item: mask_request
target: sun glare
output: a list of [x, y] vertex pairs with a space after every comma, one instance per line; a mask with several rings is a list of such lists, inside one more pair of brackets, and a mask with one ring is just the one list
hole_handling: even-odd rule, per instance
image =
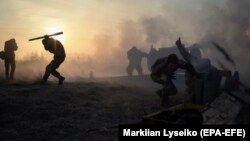
[[[51, 27], [47, 29], [47, 32], [48, 36], [49, 34], [53, 34], [59, 32], [64, 32], [58, 27]], [[53, 36], [53, 38], [58, 40], [62, 42], [64, 40], [63, 36], [64, 37], [62, 33], [61, 35], [59, 35]]]
[[250, 41], [250, 23], [247, 29], [246, 28], [245, 34]]

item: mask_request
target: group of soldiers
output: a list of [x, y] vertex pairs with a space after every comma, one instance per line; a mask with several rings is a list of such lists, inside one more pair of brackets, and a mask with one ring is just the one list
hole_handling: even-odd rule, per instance
[[[185, 75], [185, 83], [187, 87], [187, 91], [190, 95], [191, 102], [198, 104], [204, 104], [212, 101], [219, 94], [220, 90], [220, 84], [222, 77], [225, 77], [225, 88], [227, 92], [237, 89], [238, 84], [234, 84], [239, 82], [239, 75], [236, 71], [233, 78], [229, 70], [220, 70], [215, 67], [211, 64], [210, 60], [202, 57], [200, 50], [197, 44], [195, 44], [187, 50], [179, 38], [176, 42], [176, 45], [181, 55], [184, 60], [179, 59], [176, 54], [170, 54], [166, 57], [155, 59], [152, 66], [150, 66], [151, 72], [150, 76], [153, 81], [157, 83], [162, 85], [162, 89], [157, 91], [157, 93], [161, 99], [161, 104], [164, 108], [169, 106], [169, 95], [177, 95], [177, 89], [173, 82], [173, 79], [176, 79], [176, 70], [180, 68], [186, 70]], [[137, 70], [139, 75], [142, 75], [141, 61], [142, 57], [151, 57], [145, 53], [144, 53], [133, 47], [128, 53], [129, 64], [127, 68], [128, 75], [131, 76], [133, 69]], [[154, 56], [158, 57], [155, 49], [151, 47], [151, 52]]]
[[[239, 75], [237, 71], [232, 78], [231, 71], [219, 70], [211, 64], [210, 60], [202, 57], [201, 53], [197, 45], [193, 45], [188, 53], [188, 51], [182, 43], [180, 38], [176, 42], [177, 47], [184, 60], [179, 59], [176, 54], [171, 54], [165, 57], [161, 58], [155, 59], [152, 66], [150, 66], [151, 72], [150, 76], [153, 81], [162, 85], [163, 86], [161, 90], [157, 91], [157, 94], [161, 97], [163, 106], [168, 106], [168, 99], [169, 95], [173, 95], [177, 94], [177, 89], [172, 80], [176, 78], [176, 70], [180, 68], [186, 70], [185, 75], [185, 81], [187, 88], [187, 92], [191, 94], [192, 100], [196, 103], [203, 104], [212, 100], [218, 93], [222, 76], [225, 76], [226, 79], [225, 84], [225, 88], [228, 92], [237, 89], [237, 85], [234, 85], [234, 82], [239, 82]], [[62, 85], [65, 79], [57, 70], [64, 61], [66, 57], [65, 51], [63, 46], [60, 41], [59, 41], [46, 35], [43, 38], [42, 43], [45, 50], [50, 52], [50, 53], [54, 54], [53, 60], [47, 65], [41, 82], [46, 83], [50, 75], [52, 75], [58, 78], [58, 83]], [[16, 67], [15, 58], [15, 52], [18, 48], [17, 44], [14, 38], [5, 42], [4, 51], [0, 51], [0, 58], [4, 60], [5, 64], [5, 74], [6, 80], [14, 80], [14, 75]], [[141, 63], [143, 57], [151, 57], [146, 53], [142, 52], [135, 47], [132, 47], [127, 53], [129, 61], [129, 64], [127, 68], [127, 72], [130, 77], [134, 69], [136, 69], [139, 75], [143, 75]], [[156, 56], [156, 50], [151, 46], [151, 55]]]
[[[43, 38], [42, 43], [44, 47], [45, 50], [50, 52], [50, 53], [54, 54], [53, 60], [48, 64], [45, 70], [45, 72], [41, 81], [41, 83], [46, 83], [50, 75], [50, 74], [58, 78], [58, 82], [60, 85], [64, 83], [65, 77], [64, 77], [56, 70], [64, 61], [66, 57], [65, 51], [63, 46], [60, 41], [57, 40], [48, 36], [49, 35], [45, 35]], [[18, 47], [15, 39], [13, 38], [5, 42], [4, 49], [5, 50], [0, 52], [0, 57], [5, 63], [5, 76], [6, 80], [14, 80], [14, 75], [16, 67], [15, 58], [15, 51], [17, 51]]]

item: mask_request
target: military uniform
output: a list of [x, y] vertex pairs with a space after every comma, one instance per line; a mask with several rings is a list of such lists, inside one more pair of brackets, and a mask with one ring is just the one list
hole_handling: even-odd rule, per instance
[[[11, 39], [5, 42], [4, 51], [5, 68], [5, 73], [6, 79], [10, 79], [12, 80], [14, 79], [14, 75], [16, 67], [15, 58], [15, 52], [18, 48], [17, 44], [16, 43], [15, 39]], [[11, 68], [11, 71], [9, 71], [9, 68]]]
[[127, 55], [129, 62], [129, 66], [128, 64], [127, 70], [128, 76], [132, 76], [132, 73], [135, 68], [140, 76], [141, 75], [143, 74], [141, 65], [142, 59], [142, 58], [147, 56], [147, 54], [142, 52], [135, 47], [131, 48], [127, 53]]
[[50, 75], [51, 74], [59, 79], [59, 84], [62, 84], [65, 78], [56, 70], [61, 64], [65, 59], [66, 57], [65, 51], [63, 45], [59, 41], [52, 38], [45, 37], [45, 38], [42, 42], [46, 51], [47, 49], [49, 52], [54, 54], [53, 60], [47, 65], [44, 76], [42, 77], [45, 83]]
[[[172, 79], [176, 79], [175, 75], [175, 71], [179, 68], [184, 69], [190, 72], [190, 74], [198, 76], [196, 75], [198, 75], [194, 69], [194, 67], [190, 64], [184, 61], [178, 59], [177, 61], [173, 63], [169, 62], [169, 56], [174, 56], [177, 58], [175, 54], [172, 54], [167, 57], [158, 59], [153, 65], [151, 68], [151, 79], [157, 83], [162, 84], [163, 88], [160, 92], [159, 90], [158, 93], [162, 99], [162, 106], [167, 106], [168, 102], [168, 96], [171, 95], [176, 95], [177, 93], [178, 92], [176, 87], [172, 81]], [[171, 65], [174, 65], [174, 67], [171, 67]]]

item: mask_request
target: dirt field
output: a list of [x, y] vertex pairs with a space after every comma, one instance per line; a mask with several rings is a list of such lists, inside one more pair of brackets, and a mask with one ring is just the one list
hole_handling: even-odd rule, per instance
[[70, 82], [66, 83], [62, 86], [59, 86], [55, 83], [50, 83], [46, 85], [31, 84], [19, 82], [12, 83], [2, 83], [0, 87], [0, 93], [1, 97], [0, 102], [1, 111], [0, 126], [1, 133], [0, 140], [19, 140], [23, 141], [32, 140], [72, 140], [117, 140], [118, 136], [118, 125], [122, 123], [133, 123], [141, 122], [142, 116], [160, 110], [159, 102], [160, 100], [154, 92], [135, 86], [125, 86], [120, 84], [108, 82], [82, 82], [76, 83]]
[[[36, 84], [24, 82], [2, 82], [0, 86], [0, 106], [1, 110], [0, 121], [0, 141], [12, 140], [25, 141], [32, 140], [32, 141], [55, 140], [62, 140], [71, 141], [88, 140], [93, 141], [95, 140], [106, 141], [118, 140], [118, 124], [135, 123], [139, 123], [142, 121], [142, 117], [151, 113], [161, 110], [159, 97], [155, 93], [155, 88], [136, 86], [131, 83], [130, 85], [107, 81], [87, 82], [81, 82], [66, 82], [63, 86], [59, 86], [54, 82], [50, 82], [45, 85]], [[170, 105], [184, 103], [188, 98], [183, 95], [177, 95], [170, 98]], [[246, 116], [242, 113], [241, 123], [247, 123], [246, 120], [249, 121], [249, 116]], [[249, 107], [245, 107], [245, 111], [249, 111]]]

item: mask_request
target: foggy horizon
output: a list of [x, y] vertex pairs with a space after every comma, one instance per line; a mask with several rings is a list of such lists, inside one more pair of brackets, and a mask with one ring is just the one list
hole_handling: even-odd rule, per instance
[[[1, 20], [0, 25], [1, 32], [0, 41], [3, 51], [4, 42], [11, 38], [15, 38], [19, 48], [16, 52], [16, 60], [24, 60], [33, 54], [43, 54], [48, 60], [52, 60], [52, 55], [44, 50], [41, 40], [28, 42], [28, 39], [53, 33], [62, 31], [65, 33], [55, 38], [61, 41], [65, 48], [67, 57], [65, 61], [60, 68], [62, 73], [78, 76], [87, 77], [90, 71], [95, 71], [97, 76], [110, 75], [125, 75], [128, 62], [126, 54], [128, 50], [133, 46], [137, 47], [141, 50], [148, 53], [151, 45], [157, 48], [175, 46], [175, 42], [180, 36], [187, 48], [196, 42], [200, 45], [204, 57], [211, 59], [213, 65], [221, 69], [216, 62], [217, 59], [224, 64], [228, 68], [233, 71], [239, 70], [241, 76], [246, 80], [250, 78], [248, 72], [250, 39], [250, 2], [246, 0], [239, 1], [231, 0], [223, 0], [219, 1], [213, 0], [189, 0], [185, 1], [167, 0], [138, 0], [134, 1], [130, 0], [117, 0], [113, 1], [103, 0], [76, 0], [63, 2], [58, 0], [33, 2], [32, 0], [25, 0], [21, 1], [15, 0], [2, 0], [0, 7], [1, 10], [0, 15]], [[231, 56], [237, 65], [233, 66], [224, 59], [223, 55], [216, 50], [211, 43], [214, 41], [224, 47]], [[148, 73], [147, 67], [144, 59], [143, 64], [144, 72]], [[77, 66], [73, 69], [65, 66]], [[22, 68], [17, 63], [17, 70]], [[80, 60], [76, 61], [71, 62], [71, 60]], [[71, 70], [73, 74], [69, 74]]]

